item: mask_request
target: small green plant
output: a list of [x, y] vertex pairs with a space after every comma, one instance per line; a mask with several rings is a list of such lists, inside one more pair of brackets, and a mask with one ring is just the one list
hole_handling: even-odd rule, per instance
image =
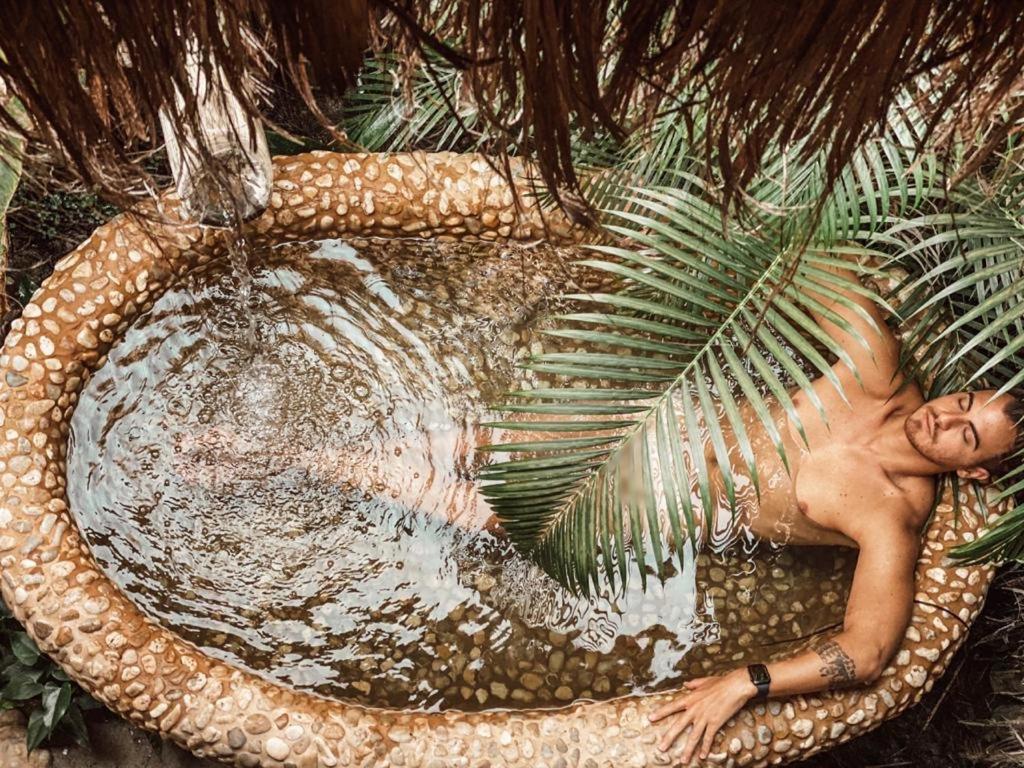
[[75, 685], [61, 668], [44, 655], [0, 600], [0, 710], [19, 708], [28, 714], [27, 745], [30, 751], [57, 734], [67, 734], [81, 745], [88, 745], [89, 739], [82, 713], [99, 707], [98, 703]]

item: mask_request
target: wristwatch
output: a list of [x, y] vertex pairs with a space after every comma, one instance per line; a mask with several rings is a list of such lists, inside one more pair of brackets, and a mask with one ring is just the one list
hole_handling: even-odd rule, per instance
[[757, 689], [757, 693], [754, 699], [761, 700], [768, 698], [771, 679], [767, 667], [762, 663], [748, 665], [747, 669], [750, 679]]

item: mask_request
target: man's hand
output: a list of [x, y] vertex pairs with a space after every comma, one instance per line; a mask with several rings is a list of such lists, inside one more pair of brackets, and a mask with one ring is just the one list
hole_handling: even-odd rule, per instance
[[[898, 647], [908, 625], [913, 604], [914, 571], [919, 545], [918, 528], [897, 510], [896, 514], [870, 516], [870, 526], [838, 528], [858, 542], [860, 551], [848, 602], [843, 630], [816, 647], [767, 665], [771, 680], [770, 695], [775, 698], [870, 683], [877, 678]], [[668, 721], [659, 744], [660, 750], [667, 750], [688, 727], [693, 727], [686, 738], [682, 764], [688, 764], [698, 749], [702, 759], [707, 757], [716, 734], [757, 692], [744, 667], [724, 675], [698, 679], [686, 683], [684, 691], [650, 717], [652, 722]]]
[[667, 727], [658, 748], [666, 752], [683, 731], [689, 726], [693, 727], [686, 741], [682, 761], [683, 766], [690, 762], [699, 744], [701, 759], [707, 757], [715, 736], [728, 719], [737, 713], [757, 692], [745, 669], [738, 669], [724, 675], [695, 679], [684, 684], [685, 691], [679, 694], [677, 698], [657, 710], [650, 718], [652, 723], [669, 718]]

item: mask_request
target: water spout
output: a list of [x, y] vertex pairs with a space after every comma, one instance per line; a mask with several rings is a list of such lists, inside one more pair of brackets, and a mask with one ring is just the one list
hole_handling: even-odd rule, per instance
[[[201, 67], [197, 55], [191, 55], [187, 64], [198, 107], [196, 121], [175, 121], [166, 109], [161, 111], [160, 119], [170, 165], [185, 216], [206, 225], [227, 226], [237, 218], [246, 221], [260, 215], [268, 205], [272, 175], [271, 158], [262, 127], [248, 116], [239, 98], [228, 85], [221, 69], [214, 60], [209, 67]], [[179, 110], [183, 107], [184, 99], [179, 98]]]

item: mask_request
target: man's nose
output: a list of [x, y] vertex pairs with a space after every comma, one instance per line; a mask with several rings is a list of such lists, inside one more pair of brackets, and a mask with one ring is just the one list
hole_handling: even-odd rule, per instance
[[950, 412], [939, 412], [936, 416], [936, 423], [939, 428], [945, 429], [956, 426], [957, 422], [962, 418], [963, 414]]

